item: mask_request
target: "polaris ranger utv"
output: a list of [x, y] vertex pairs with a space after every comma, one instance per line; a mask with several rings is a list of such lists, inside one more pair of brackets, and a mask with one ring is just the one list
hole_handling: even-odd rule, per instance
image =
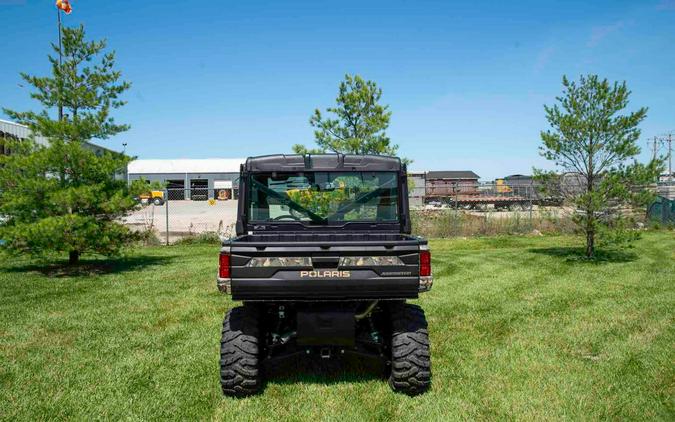
[[226, 313], [223, 325], [220, 358], [220, 378], [224, 395], [245, 396], [256, 393], [261, 388], [263, 363], [299, 354], [329, 359], [346, 354], [383, 359], [391, 388], [409, 395], [422, 393], [429, 388], [431, 380], [429, 341], [424, 311], [418, 306], [404, 303], [432, 287], [431, 259], [426, 240], [410, 235], [406, 167], [394, 156], [330, 155], [274, 155], [249, 158], [241, 167], [236, 237], [222, 242], [217, 285], [221, 291], [244, 303]]

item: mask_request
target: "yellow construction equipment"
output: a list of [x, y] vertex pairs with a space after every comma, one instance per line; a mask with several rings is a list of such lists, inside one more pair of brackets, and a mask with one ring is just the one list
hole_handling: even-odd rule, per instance
[[500, 178], [495, 180], [495, 188], [497, 193], [509, 193], [513, 192], [513, 189], [509, 186], [508, 186], [503, 178]]
[[139, 199], [143, 202], [153, 203], [154, 205], [159, 206], [163, 205], [165, 201], [164, 196], [164, 192], [157, 190], [153, 190], [139, 195]]

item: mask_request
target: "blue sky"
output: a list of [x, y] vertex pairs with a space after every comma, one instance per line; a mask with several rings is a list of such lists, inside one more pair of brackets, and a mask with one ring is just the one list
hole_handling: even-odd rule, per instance
[[[128, 152], [141, 158], [178, 158], [237, 157], [289, 151], [293, 143], [312, 144], [313, 135], [308, 120], [314, 108], [333, 105], [339, 82], [345, 73], [357, 73], [378, 83], [383, 89], [383, 100], [393, 112], [389, 135], [400, 147], [400, 155], [414, 159], [413, 170], [474, 169], [484, 180], [515, 173], [529, 173], [532, 166], [547, 166], [538, 153], [539, 131], [547, 127], [542, 104], [550, 104], [561, 91], [561, 76], [597, 73], [612, 80], [626, 80], [633, 92], [631, 107], [649, 106], [648, 117], [643, 124], [643, 159], [649, 155], [646, 138], [675, 129], [675, 0], [611, 1], [393, 1], [181, 1], [72, 1], [74, 12], [64, 20], [69, 26], [84, 23], [91, 38], [108, 38], [109, 46], [117, 51], [119, 67], [133, 86], [126, 96], [128, 105], [114, 114], [118, 121], [131, 124], [131, 131], [98, 143], [119, 150], [126, 141]], [[46, 74], [48, 43], [56, 39], [56, 14], [52, 1], [0, 0], [0, 25], [4, 31], [0, 77], [0, 106], [21, 110], [37, 108], [20, 84], [19, 72]]]

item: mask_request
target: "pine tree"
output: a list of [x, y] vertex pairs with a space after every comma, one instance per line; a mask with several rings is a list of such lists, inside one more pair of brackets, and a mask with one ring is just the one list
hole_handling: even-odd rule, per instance
[[[559, 170], [570, 173], [570, 177], [564, 178], [553, 172], [536, 171], [537, 177], [544, 182], [544, 186], [555, 186], [556, 192], [575, 208], [574, 219], [585, 236], [586, 244], [585, 255], [590, 258], [595, 254], [597, 234], [605, 234], [605, 240], [618, 239], [615, 235], [626, 227], [622, 210], [629, 206], [644, 205], [652, 195], [644, 186], [654, 181], [661, 168], [661, 160], [653, 160], [646, 165], [637, 162], [636, 157], [641, 151], [637, 143], [640, 136], [639, 124], [646, 117], [647, 109], [643, 107], [626, 114], [620, 114], [628, 105], [630, 92], [624, 82], [611, 84], [605, 79], [601, 80], [597, 75], [580, 76], [579, 81], [571, 81], [563, 77], [563, 95], [557, 98], [558, 104], [545, 107], [546, 117], [552, 129], [541, 132], [543, 145], [540, 149], [541, 155], [555, 163]], [[631, 237], [621, 236], [622, 241]]]
[[28, 126], [34, 135], [39, 135], [49, 140], [47, 145], [38, 144], [35, 140], [10, 140], [12, 154], [0, 159], [0, 214], [6, 218], [0, 227], [0, 237], [6, 241], [4, 248], [11, 252], [35, 255], [64, 252], [68, 253], [70, 264], [77, 263], [82, 253], [116, 254], [137, 236], [118, 221], [137, 205], [122, 175], [130, 158], [120, 153], [106, 152], [97, 155], [87, 142], [96, 139], [105, 139], [127, 130], [130, 126], [116, 123], [110, 111], [125, 105], [118, 97], [130, 87], [130, 83], [121, 80], [121, 72], [115, 69], [115, 52], [105, 52], [106, 41], [85, 41], [85, 29], [81, 26], [76, 28], [63, 28], [62, 41], [62, 63], [58, 58], [59, 46], [52, 44], [55, 54], [48, 57], [51, 64], [51, 75], [42, 77], [21, 73], [22, 78], [35, 89], [30, 96], [41, 104], [43, 110], [22, 112], [4, 109], [5, 113], [15, 120]]
[[357, 75], [345, 75], [345, 80], [340, 83], [336, 106], [328, 108], [326, 112], [334, 114], [336, 118], [326, 118], [318, 108], [310, 118], [310, 123], [314, 128], [315, 141], [318, 148], [310, 149], [300, 144], [293, 145], [293, 151], [300, 154], [334, 152], [356, 154], [396, 155], [399, 146], [390, 144], [390, 139], [386, 134], [391, 115], [387, 105], [380, 105], [382, 90], [372, 81], [367, 81]]

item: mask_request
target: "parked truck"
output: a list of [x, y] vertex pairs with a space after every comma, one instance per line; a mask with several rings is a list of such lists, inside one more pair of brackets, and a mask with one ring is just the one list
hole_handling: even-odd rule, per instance
[[405, 303], [432, 288], [431, 256], [427, 241], [411, 235], [406, 168], [397, 157], [334, 154], [330, 155], [276, 155], [248, 158], [241, 168], [236, 238], [223, 241], [219, 259], [218, 290], [243, 303], [226, 313], [223, 324], [220, 354], [220, 380], [224, 395], [248, 396], [261, 390], [264, 365], [296, 355], [335, 359], [347, 354], [384, 361], [389, 384], [394, 391], [415, 395], [428, 390], [431, 382], [431, 361], [426, 318], [421, 306]]

